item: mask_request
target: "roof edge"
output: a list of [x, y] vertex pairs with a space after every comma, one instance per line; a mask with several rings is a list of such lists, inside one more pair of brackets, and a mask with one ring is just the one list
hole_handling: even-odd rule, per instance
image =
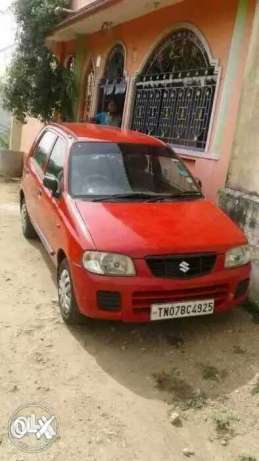
[[72, 25], [79, 20], [83, 19], [94, 14], [99, 11], [107, 8], [121, 2], [123, 0], [96, 0], [90, 4], [83, 7], [77, 11], [73, 12], [69, 17], [61, 22], [51, 30], [51, 31], [47, 36], [47, 40], [48, 38], [50, 39], [53, 34], [58, 31], [61, 30], [67, 26], [68, 26]]

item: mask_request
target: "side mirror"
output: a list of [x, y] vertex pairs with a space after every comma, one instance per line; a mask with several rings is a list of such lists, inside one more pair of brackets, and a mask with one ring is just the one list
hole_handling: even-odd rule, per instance
[[46, 174], [43, 180], [43, 183], [46, 188], [51, 191], [54, 197], [58, 197], [59, 195], [59, 183], [57, 179], [54, 175], [48, 174]]

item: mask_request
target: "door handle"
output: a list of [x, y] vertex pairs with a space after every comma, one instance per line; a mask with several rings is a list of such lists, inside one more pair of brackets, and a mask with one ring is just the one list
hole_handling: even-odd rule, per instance
[[38, 196], [41, 197], [42, 195], [42, 190], [40, 189], [38, 189]]

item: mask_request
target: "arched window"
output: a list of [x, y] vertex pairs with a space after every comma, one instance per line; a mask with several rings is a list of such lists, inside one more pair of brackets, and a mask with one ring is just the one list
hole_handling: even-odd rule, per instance
[[124, 108], [125, 98], [127, 87], [127, 85], [124, 74], [125, 56], [124, 49], [122, 45], [118, 44], [113, 48], [108, 57], [105, 67], [103, 78], [100, 83], [99, 90], [99, 95], [98, 112], [105, 111], [108, 101], [112, 99], [116, 102], [119, 112], [122, 118]]
[[156, 136], [167, 142], [181, 147], [204, 150], [206, 146], [210, 124], [218, 75], [215, 63], [211, 62], [205, 47], [193, 31], [186, 29], [180, 29], [169, 36], [159, 45], [148, 61], [143, 71], [137, 80], [135, 105], [133, 115], [132, 128], [139, 131]]
[[122, 45], [118, 44], [113, 48], [108, 57], [105, 68], [104, 77], [105, 80], [112, 81], [122, 80], [124, 77], [124, 61], [125, 59], [124, 54], [124, 50]]
[[89, 121], [92, 106], [95, 84], [95, 73], [94, 66], [92, 60], [91, 60], [87, 68], [86, 73], [84, 79], [83, 94], [83, 98], [80, 117], [81, 121]]

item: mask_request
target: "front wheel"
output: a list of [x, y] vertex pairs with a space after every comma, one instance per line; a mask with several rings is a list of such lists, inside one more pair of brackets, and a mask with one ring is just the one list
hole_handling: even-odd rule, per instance
[[86, 319], [80, 312], [76, 301], [74, 293], [72, 280], [67, 260], [65, 258], [61, 263], [58, 269], [58, 293], [60, 310], [63, 320], [68, 324], [80, 324], [85, 323]]

